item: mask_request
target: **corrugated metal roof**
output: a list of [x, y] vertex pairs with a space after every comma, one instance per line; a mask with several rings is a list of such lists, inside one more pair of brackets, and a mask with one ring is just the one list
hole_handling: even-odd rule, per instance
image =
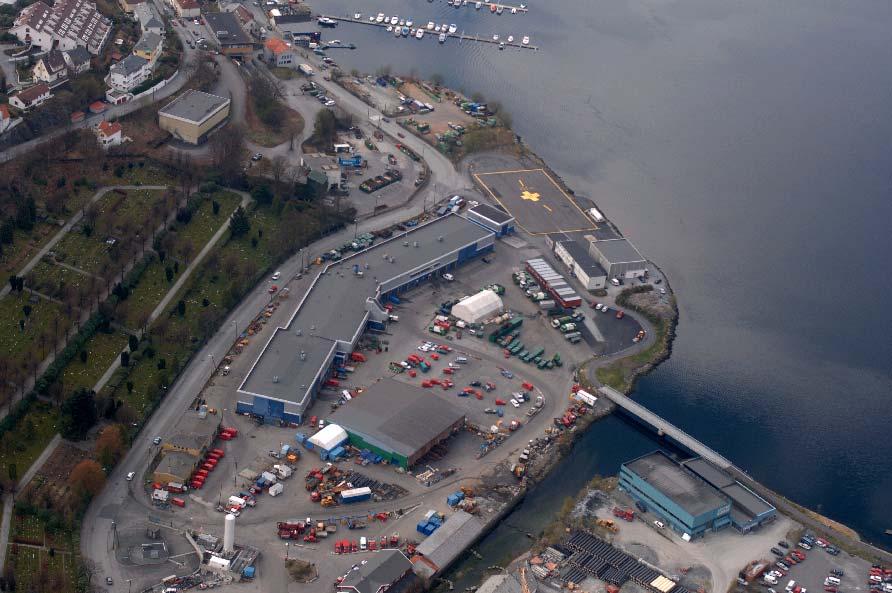
[[424, 556], [441, 570], [445, 568], [474, 541], [479, 537], [483, 530], [483, 524], [475, 517], [463, 511], [456, 511], [444, 524], [416, 548], [417, 553]]

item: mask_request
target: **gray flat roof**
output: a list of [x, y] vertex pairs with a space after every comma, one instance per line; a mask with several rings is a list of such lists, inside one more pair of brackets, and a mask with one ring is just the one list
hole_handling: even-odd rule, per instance
[[338, 585], [339, 588], [352, 587], [360, 593], [377, 593], [382, 587], [387, 588], [405, 574], [412, 569], [412, 564], [400, 550], [385, 549], [371, 556], [366, 563], [360, 566], [358, 570], [351, 570], [343, 582]]
[[204, 121], [222, 106], [229, 103], [230, 99], [195, 90], [189, 90], [172, 101], [162, 108], [158, 113], [180, 118], [199, 124]]
[[591, 243], [610, 263], [642, 262], [646, 261], [628, 239], [623, 238], [598, 241]]
[[395, 452], [409, 458], [446, 430], [465, 417], [464, 411], [454, 404], [422, 388], [389, 378], [374, 383], [358, 396], [339, 408], [328, 420], [332, 423], [337, 424], [348, 432], [357, 432], [373, 439]]
[[416, 552], [422, 555], [434, 564], [440, 569], [445, 568], [475, 540], [483, 530], [483, 525], [480, 520], [464, 511], [459, 510], [447, 519], [444, 524], [428, 537], [416, 548]]
[[252, 39], [245, 33], [234, 14], [229, 12], [206, 12], [201, 14], [206, 19], [208, 26], [221, 45], [248, 45], [253, 44]]
[[[307, 391], [300, 386], [309, 386], [321, 368], [335, 341], [352, 342], [355, 335], [362, 330], [367, 314], [366, 299], [377, 298], [382, 283], [426, 266], [440, 256], [492, 235], [490, 231], [462, 217], [450, 214], [414, 228], [325, 267], [296, 308], [286, 327], [278, 329], [260, 355], [238, 391], [300, 403]], [[354, 275], [352, 267], [359, 264], [364, 276]], [[305, 350], [306, 360], [300, 361], [300, 350]], [[385, 260], [384, 255], [394, 258], [394, 263]], [[273, 377], [278, 377], [278, 383], [273, 383]], [[295, 334], [299, 328], [303, 336]]]
[[514, 219], [515, 218], [502, 209], [486, 204], [481, 204], [471, 208], [469, 211], [474, 212], [501, 225]]
[[561, 244], [571, 256], [576, 264], [586, 272], [590, 276], [598, 277], [601, 276], [606, 277], [606, 272], [603, 268], [589, 253], [585, 246], [575, 241], [563, 241]]
[[134, 46], [133, 51], [143, 51], [151, 53], [153, 51], [160, 45], [163, 39], [159, 34], [152, 32], [145, 32]]
[[677, 504], [691, 515], [695, 517], [727, 504], [729, 501], [710, 485], [692, 475], [662, 452], [658, 450], [645, 455], [623, 465]]
[[768, 512], [774, 510], [774, 507], [742, 485], [736, 482], [721, 489], [722, 493], [729, 497], [734, 505], [753, 518]]
[[684, 465], [707, 482], [716, 488], [720, 489], [735, 483], [735, 479], [727, 473], [703, 458], [695, 458], [683, 462]]

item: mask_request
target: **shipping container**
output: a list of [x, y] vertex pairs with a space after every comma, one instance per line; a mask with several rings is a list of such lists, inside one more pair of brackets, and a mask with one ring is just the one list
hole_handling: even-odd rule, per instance
[[181, 498], [173, 497], [170, 500], [171, 504], [182, 508], [185, 507], [185, 500]]
[[268, 491], [269, 495], [275, 497], [282, 493], [284, 489], [283, 483], [276, 483], [271, 486]]
[[372, 490], [368, 487], [363, 487], [342, 491], [340, 494], [341, 502], [346, 503], [353, 503], [368, 500], [372, 497]]

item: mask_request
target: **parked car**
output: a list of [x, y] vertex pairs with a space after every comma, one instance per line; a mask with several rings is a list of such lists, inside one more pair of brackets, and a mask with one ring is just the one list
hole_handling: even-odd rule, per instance
[[780, 550], [778, 548], [772, 547], [770, 550], [771, 553], [775, 555], [780, 557], [784, 555], [784, 553]]
[[782, 540], [778, 542], [778, 546], [779, 546], [786, 549], [790, 547], [790, 546], [787, 542]]
[[272, 276], [271, 279], [274, 281], [279, 280], [280, 276], [281, 278], [281, 273], [280, 271], [276, 271]]
[[260, 161], [263, 157], [264, 156], [260, 153], [254, 153], [256, 154], [252, 155], [251, 160], [255, 162]]
[[654, 520], [653, 524], [658, 528], [662, 529], [666, 526], [662, 522], [658, 520]]
[[152, 441], [154, 445], [160, 445], [162, 441], [161, 437], [160, 436], [156, 436]]
[[133, 480], [135, 476], [135, 472], [130, 471], [126, 476], [126, 480], [128, 481], [132, 481]]

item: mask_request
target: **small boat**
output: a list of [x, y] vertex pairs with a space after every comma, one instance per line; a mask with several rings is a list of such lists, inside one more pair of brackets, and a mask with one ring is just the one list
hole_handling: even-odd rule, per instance
[[370, 16], [368, 21], [373, 23], [377, 20], [376, 19], [374, 16]]
[[528, 45], [530, 41], [530, 39], [528, 36], [524, 36], [522, 39], [522, 44], [524, 45]]
[[459, 8], [461, 6], [462, 2], [462, 0], [454, 0], [453, 5], [455, 8]]
[[482, 6], [482, 2], [481, 1], [477, 1], [475, 4], [475, 8], [476, 10], [480, 10]]
[[393, 16], [390, 20], [390, 24], [393, 25], [397, 25], [399, 20], [398, 17], [399, 16]]
[[336, 20], [326, 17], [318, 17], [317, 22], [320, 26], [327, 27], [333, 27], [337, 26], [338, 22]]
[[504, 9], [503, 8], [502, 6], [498, 6], [497, 11], [496, 11], [498, 15], [500, 15], [502, 14]]
[[499, 50], [504, 50], [505, 48], [505, 42], [501, 42], [499, 45]]
[[515, 7], [514, 6], [511, 10], [511, 14], [514, 15], [516, 15], [518, 11], [519, 10]]
[[403, 37], [408, 36], [410, 32], [410, 28], [406, 26], [404, 26], [403, 28], [402, 26], [401, 33]]
[[494, 42], [498, 42], [499, 40], [499, 36], [498, 34], [494, 34], [492, 38]]
[[443, 43], [446, 41], [447, 37], [445, 33], [440, 33], [439, 37], [438, 38], [439, 43]]
[[509, 35], [507, 39], [508, 44], [509, 43], [512, 43], [514, 41], [514, 37], [510, 35]]
[[524, 4], [522, 2], [519, 6], [520, 11], [521, 10], [524, 10], [528, 7]]
[[361, 19], [362, 16], [361, 13], [355, 13], [354, 15], [354, 19], [358, 20]]
[[405, 26], [405, 21], [401, 19], [398, 24], [401, 27]]
[[450, 24], [448, 28], [448, 33], [451, 34], [455, 34], [457, 30], [457, 25], [453, 24]]
[[392, 32], [393, 31], [393, 27], [392, 25], [388, 25], [386, 28], [386, 29], [388, 32]]
[[436, 25], [434, 28], [434, 31], [438, 33], [441, 31], [441, 27], [440, 25]]
[[491, 13], [495, 13], [497, 9], [497, 8], [495, 4], [490, 4], [490, 11]]
[[429, 30], [433, 30], [435, 26], [435, 24], [431, 21], [429, 21], [426, 26], [426, 29]]
[[385, 15], [382, 13], [377, 13], [379, 14], [375, 17], [375, 21], [378, 23], [382, 23], [384, 20], [385, 19]]
[[393, 30], [395, 38], [396, 37], [400, 37], [402, 33], [402, 28], [398, 26], [396, 28], [395, 26]]
[[462, 6], [466, 6], [468, 4], [468, 0], [462, 0]]
[[444, 23], [440, 27], [442, 32], [443, 31], [447, 31], [448, 27], [448, 25]]
[[412, 28], [414, 23], [413, 24], [413, 20], [409, 19], [407, 20], [406, 21], [405, 26]]
[[424, 29], [420, 29], [420, 27], [416, 32], [416, 38], [421, 40], [424, 34]]

